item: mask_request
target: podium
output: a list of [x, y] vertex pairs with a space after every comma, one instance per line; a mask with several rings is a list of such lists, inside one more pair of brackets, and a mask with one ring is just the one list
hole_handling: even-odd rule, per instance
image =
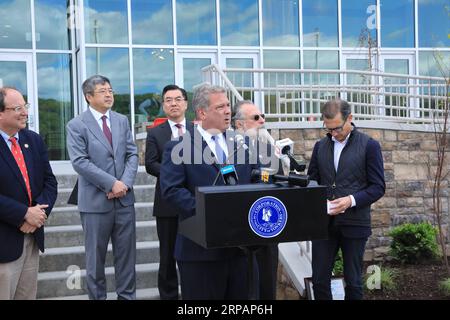
[[[254, 246], [274, 243], [326, 239], [328, 235], [328, 218], [326, 204], [326, 187], [311, 183], [306, 187], [290, 186], [286, 183], [280, 184], [253, 184], [226, 186], [219, 186], [197, 187], [196, 192], [196, 214], [180, 222], [178, 232], [206, 249], [226, 247]], [[261, 213], [280, 217], [280, 222], [276, 221], [272, 226], [280, 226], [279, 230], [262, 236], [253, 230], [264, 227], [258, 226], [252, 228], [253, 212], [257, 214], [259, 208]], [[275, 209], [264, 209], [265, 203], [257, 201], [273, 198], [280, 200], [275, 205]], [[286, 213], [284, 222], [282, 208], [277, 216], [276, 211], [284, 205]]]

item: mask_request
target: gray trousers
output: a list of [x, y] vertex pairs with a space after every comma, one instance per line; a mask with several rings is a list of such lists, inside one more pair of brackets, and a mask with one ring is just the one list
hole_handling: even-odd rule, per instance
[[36, 299], [37, 289], [37, 280], [39, 264], [39, 250], [32, 234], [25, 234], [24, 239], [24, 246], [22, 254], [17, 260], [6, 263], [0, 263], [0, 300], [31, 300]]
[[81, 220], [84, 232], [85, 240], [86, 266], [86, 281], [89, 298], [92, 300], [101, 300], [106, 299], [107, 292], [105, 272], [105, 261], [109, 239], [111, 238], [114, 263], [116, 291], [118, 299], [123, 299], [130, 300], [136, 298], [136, 274], [135, 270], [136, 258], [136, 237], [135, 214], [134, 206], [122, 207], [117, 206], [112, 211], [104, 213], [94, 213], [80, 212]]

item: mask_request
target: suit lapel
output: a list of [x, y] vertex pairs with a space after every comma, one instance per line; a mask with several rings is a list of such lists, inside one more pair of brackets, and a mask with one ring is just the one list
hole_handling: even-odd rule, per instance
[[23, 154], [27, 169], [29, 182], [30, 183], [30, 187], [32, 190], [32, 197], [33, 195], [33, 187], [35, 182], [34, 179], [34, 175], [35, 169], [34, 165], [35, 161], [33, 161], [32, 151], [35, 146], [31, 144], [31, 142], [29, 139], [28, 135], [24, 134], [21, 130], [19, 133], [19, 143]]
[[[117, 115], [112, 111], [110, 111], [110, 121], [111, 125], [112, 141], [114, 152], [115, 155], [118, 147], [118, 143], [120, 135], [119, 130], [120, 126], [119, 125], [119, 121]], [[106, 138], [105, 136], [105, 140], [107, 141]]]
[[[0, 137], [0, 153], [6, 163], [14, 174], [22, 187], [24, 192], [27, 193], [26, 185], [19, 168], [11, 152], [3, 138]], [[26, 158], [26, 164], [28, 167], [28, 162]], [[20, 136], [19, 139], [20, 141], [22, 136]]]
[[161, 141], [163, 142], [163, 146], [168, 140], [169, 142], [172, 138], [172, 131], [171, 129], [168, 121], [165, 122], [159, 126], [161, 131]]
[[[103, 144], [105, 148], [111, 152], [111, 154], [113, 154], [113, 150], [102, 130], [100, 129], [99, 125], [96, 120], [92, 114], [89, 110], [86, 110], [83, 114], [82, 118], [87, 127], [96, 138]], [[113, 142], [114, 140], [114, 135], [113, 137]]]

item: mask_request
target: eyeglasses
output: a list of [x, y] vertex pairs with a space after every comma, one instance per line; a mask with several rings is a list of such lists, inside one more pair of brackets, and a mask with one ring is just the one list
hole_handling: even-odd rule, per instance
[[21, 105], [13, 107], [9, 107], [9, 108], [6, 107], [3, 109], [8, 110], [13, 110], [17, 113], [19, 113], [26, 110], [27, 112], [30, 108], [32, 106], [28, 103], [24, 105]]
[[182, 97], [177, 97], [175, 98], [168, 98], [164, 99], [164, 103], [168, 103], [169, 104], [174, 102], [178, 104], [186, 100]]
[[327, 133], [332, 134], [333, 131], [339, 134], [340, 133], [342, 132], [344, 127], [347, 120], [347, 116], [344, 120], [343, 124], [340, 126], [333, 128], [329, 128], [325, 127], [325, 125], [323, 126], [323, 130]]
[[259, 121], [260, 117], [263, 119], [265, 119], [265, 114], [257, 114], [252, 116], [251, 115], [250, 119], [255, 121]]
[[99, 93], [97, 94], [105, 95], [107, 93], [111, 95], [115, 94], [113, 93], [115, 92], [111, 89], [101, 89], [97, 91], [94, 91], [94, 93]]

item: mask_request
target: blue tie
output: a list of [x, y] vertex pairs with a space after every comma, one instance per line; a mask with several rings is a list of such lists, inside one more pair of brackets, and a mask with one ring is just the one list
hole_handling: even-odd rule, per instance
[[212, 136], [212, 140], [214, 141], [215, 145], [215, 153], [219, 164], [224, 164], [226, 159], [226, 156], [224, 151], [221, 147], [219, 143], [219, 137], [217, 136]]

